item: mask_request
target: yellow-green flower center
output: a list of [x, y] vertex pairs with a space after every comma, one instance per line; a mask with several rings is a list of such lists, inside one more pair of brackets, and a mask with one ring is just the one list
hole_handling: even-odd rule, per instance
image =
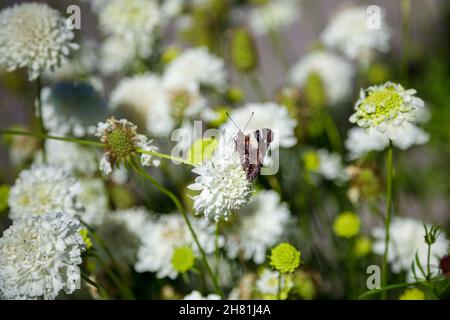
[[172, 257], [172, 265], [176, 271], [183, 273], [191, 269], [194, 265], [195, 261], [195, 256], [192, 249], [190, 247], [186, 246], [182, 246], [175, 249], [175, 250]]
[[405, 108], [404, 100], [402, 96], [392, 88], [387, 88], [387, 89], [371, 92], [362, 102], [358, 108], [361, 112], [359, 115], [364, 119], [371, 121], [375, 125], [379, 124], [387, 119], [395, 119], [400, 113], [408, 111]]
[[281, 243], [276, 247], [272, 250], [270, 258], [270, 265], [280, 272], [285, 273], [289, 273], [294, 271], [299, 266], [300, 262], [300, 252], [294, 247], [288, 243]]
[[117, 159], [121, 159], [125, 158], [130, 155], [134, 151], [135, 147], [133, 140], [133, 135], [126, 131], [121, 128], [115, 128], [109, 133], [108, 138], [108, 144], [113, 156]]
[[344, 212], [336, 217], [333, 227], [334, 232], [337, 236], [347, 238], [351, 238], [357, 235], [360, 231], [361, 222], [359, 217], [355, 214], [351, 212]]

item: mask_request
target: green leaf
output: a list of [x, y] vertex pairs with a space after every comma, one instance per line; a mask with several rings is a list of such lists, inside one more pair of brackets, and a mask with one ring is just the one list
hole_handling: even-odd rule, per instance
[[205, 138], [203, 139], [199, 139], [193, 143], [188, 151], [187, 156], [188, 160], [194, 164], [194, 165], [198, 165], [202, 163], [210, 158], [214, 152], [216, 148], [218, 143], [216, 139], [212, 138]]

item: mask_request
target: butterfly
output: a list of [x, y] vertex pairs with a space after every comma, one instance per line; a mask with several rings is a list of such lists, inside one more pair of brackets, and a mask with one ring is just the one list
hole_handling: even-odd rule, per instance
[[[263, 165], [263, 161], [266, 155], [270, 145], [274, 138], [274, 133], [271, 129], [265, 128], [256, 130], [251, 133], [246, 135], [236, 124], [227, 113], [227, 115], [235, 126], [238, 128], [238, 133], [234, 139], [235, 145], [235, 150], [238, 152], [243, 170], [245, 171], [247, 180], [252, 182], [259, 176]], [[244, 130], [248, 125], [254, 113], [253, 112]]]

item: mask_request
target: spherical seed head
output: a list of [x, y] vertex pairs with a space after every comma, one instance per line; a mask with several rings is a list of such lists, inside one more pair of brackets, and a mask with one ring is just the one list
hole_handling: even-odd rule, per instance
[[181, 273], [183, 273], [189, 270], [194, 266], [195, 260], [195, 256], [193, 251], [191, 247], [187, 246], [183, 246], [175, 249], [173, 253], [172, 260], [172, 265], [174, 269]]
[[231, 46], [232, 59], [233, 63], [237, 70], [241, 72], [246, 73], [253, 71], [257, 67], [258, 63], [258, 57], [257, 48], [254, 41], [252, 36], [245, 28], [236, 29], [233, 35]]
[[272, 249], [270, 259], [270, 265], [277, 270], [283, 273], [289, 273], [294, 271], [299, 266], [301, 253], [294, 247], [288, 243], [282, 243]]
[[404, 293], [399, 297], [399, 300], [425, 300], [425, 296], [424, 292], [416, 288], [409, 288], [411, 289], [406, 289]]
[[355, 214], [351, 212], [344, 212], [337, 216], [334, 222], [333, 229], [334, 232], [337, 236], [345, 238], [351, 238], [357, 235], [360, 231], [361, 221], [359, 217]]
[[107, 143], [110, 148], [112, 153], [117, 159], [121, 159], [125, 158], [129, 155], [134, 151], [135, 146], [133, 142], [133, 137], [132, 133], [128, 130], [121, 128], [116, 128], [108, 135], [108, 139]]

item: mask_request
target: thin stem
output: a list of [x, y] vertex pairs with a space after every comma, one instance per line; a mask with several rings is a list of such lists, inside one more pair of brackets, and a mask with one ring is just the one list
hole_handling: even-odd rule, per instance
[[86, 282], [97, 289], [101, 297], [106, 300], [110, 300], [111, 299], [106, 290], [100, 285], [91, 279], [90, 280], [89, 276], [83, 273], [81, 273], [81, 278]]
[[322, 108], [323, 110], [321, 111], [323, 120], [323, 124], [330, 143], [332, 147], [335, 151], [342, 152], [342, 145], [338, 129], [332, 116], [328, 114], [324, 108]]
[[36, 80], [36, 98], [35, 103], [36, 111], [36, 115], [38, 122], [39, 126], [39, 130], [41, 134], [41, 145], [43, 157], [43, 161], [45, 164], [47, 157], [45, 144], [46, 138], [45, 140], [46, 131], [44, 123], [42, 107], [41, 94], [42, 86], [41, 79], [39, 76]]
[[91, 146], [96, 147], [102, 147], [106, 146], [103, 143], [95, 141], [80, 139], [65, 137], [55, 136], [39, 133], [27, 131], [17, 130], [0, 130], [0, 134], [9, 135], [21, 135], [38, 137], [44, 139], [49, 139], [62, 141], [66, 142], [77, 143], [83, 145]]
[[379, 289], [376, 289], [370, 290], [360, 295], [359, 298], [360, 299], [371, 296], [377, 294], [387, 292], [387, 291], [397, 289], [406, 287], [411, 286], [424, 285], [425, 283], [425, 281], [416, 281], [418, 282], [408, 283], [396, 284], [383, 287]]
[[[392, 187], [393, 165], [393, 147], [391, 139], [387, 153], [387, 177], [386, 200], [386, 206], [385, 229], [385, 247], [383, 259], [382, 270], [382, 287], [387, 287], [388, 267], [387, 262], [389, 245], [390, 239], [390, 225], [392, 217]], [[383, 290], [382, 295], [382, 299], [385, 300], [387, 296], [387, 292]]]
[[403, 46], [401, 62], [400, 66], [401, 70], [401, 74], [404, 84], [407, 85], [409, 81], [409, 77], [408, 72], [409, 68], [410, 50], [411, 43], [410, 26], [411, 4], [411, 0], [401, 0], [402, 24], [402, 34]]
[[279, 272], [278, 281], [277, 299], [280, 300], [281, 300], [281, 295], [282, 279], [282, 274], [283, 273]]
[[216, 276], [217, 278], [219, 273], [220, 267], [220, 254], [219, 245], [220, 229], [219, 222], [216, 223], [215, 234], [215, 250], [216, 268]]
[[195, 164], [194, 164], [188, 160], [182, 158], [164, 154], [158, 152], [145, 150], [138, 148], [137, 147], [136, 151], [143, 154], [146, 154], [161, 158], [179, 162], [192, 166], [195, 166]]
[[430, 264], [431, 250], [431, 244], [428, 244], [427, 259], [427, 275], [426, 277], [428, 281], [431, 277], [431, 268]]
[[259, 100], [261, 100], [261, 102], [268, 100], [267, 99], [264, 89], [256, 74], [254, 72], [249, 74], [248, 73], [248, 78], [251, 85]]
[[207, 260], [206, 255], [190, 222], [180, 202], [176, 196], [169, 190], [159, 184], [159, 182], [150, 175], [132, 160], [131, 159], [131, 164], [136, 171], [151, 182], [158, 190], [166, 195], [170, 198], [182, 215], [194, 240], [195, 243], [201, 255], [202, 261], [212, 281], [215, 288], [217, 294], [224, 300], [224, 296], [218, 281], [211, 268]]

